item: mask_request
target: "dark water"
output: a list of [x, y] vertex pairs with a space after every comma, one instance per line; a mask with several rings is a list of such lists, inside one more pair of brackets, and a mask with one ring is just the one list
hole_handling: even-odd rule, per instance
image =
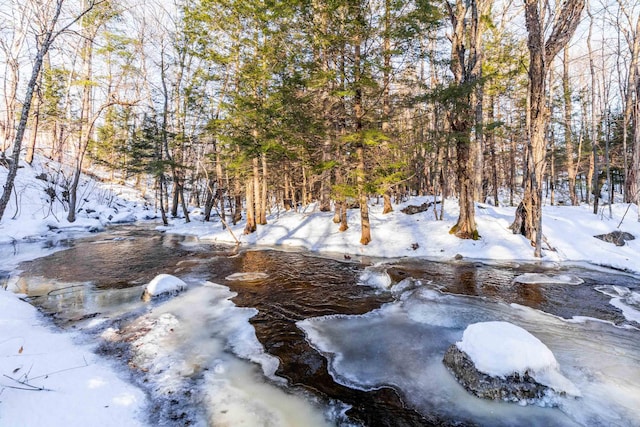
[[[143, 286], [159, 273], [177, 275], [191, 285], [197, 285], [206, 280], [227, 286], [238, 295], [232, 300], [238, 306], [255, 308], [259, 313], [250, 320], [266, 352], [281, 360], [277, 375], [287, 379], [291, 386], [300, 386], [327, 400], [336, 400], [352, 406], [347, 415], [354, 422], [369, 426], [457, 425], [457, 421], [419, 413], [405, 404], [403, 396], [394, 389], [386, 387], [371, 391], [356, 390], [336, 383], [329, 373], [326, 358], [309, 345], [295, 322], [308, 318], [336, 314], [365, 314], [393, 300], [392, 294], [358, 284], [358, 278], [366, 265], [302, 253], [267, 250], [254, 251], [197, 242], [195, 238], [168, 235], [133, 227], [123, 227], [71, 243], [69, 248], [46, 257], [21, 264], [20, 291], [27, 294], [35, 304], [62, 326], [74, 326], [95, 316], [121, 317], [141, 309], [140, 297]], [[420, 280], [445, 293], [477, 296], [492, 300], [523, 305], [562, 317], [587, 316], [618, 323], [626, 322], [620, 311], [610, 305], [608, 297], [594, 290], [594, 286], [601, 284], [637, 287], [637, 280], [632, 277], [582, 269], [550, 269], [547, 273], [572, 273], [584, 279], [586, 284], [575, 286], [512, 284], [513, 277], [528, 272], [541, 272], [541, 266], [529, 265], [489, 266], [477, 263], [440, 263], [421, 260], [397, 261], [386, 269], [395, 283], [409, 277]], [[261, 272], [269, 274], [266, 279], [247, 281], [225, 280], [230, 275], [239, 272]]]

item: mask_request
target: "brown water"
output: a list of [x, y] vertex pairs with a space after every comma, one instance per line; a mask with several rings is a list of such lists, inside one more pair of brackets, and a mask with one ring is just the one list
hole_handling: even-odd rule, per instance
[[[166, 273], [180, 277], [190, 285], [197, 286], [206, 280], [227, 286], [238, 295], [232, 301], [238, 306], [255, 308], [259, 313], [250, 320], [266, 352], [281, 360], [277, 374], [287, 379], [290, 386], [303, 387], [325, 400], [340, 401], [352, 407], [346, 414], [351, 421], [369, 426], [457, 425], [460, 421], [430, 414], [421, 414], [409, 406], [400, 392], [388, 386], [366, 392], [337, 383], [329, 372], [326, 358], [309, 345], [302, 330], [295, 323], [303, 319], [336, 314], [360, 315], [378, 308], [394, 299], [391, 293], [358, 284], [358, 279], [366, 265], [337, 259], [324, 258], [301, 252], [282, 252], [274, 250], [247, 251], [232, 247], [199, 243], [195, 238], [174, 236], [134, 227], [123, 227], [71, 243], [68, 249], [21, 265], [20, 291], [30, 296], [33, 302], [62, 326], [80, 327], [83, 321], [99, 316], [122, 320], [144, 309], [140, 296], [143, 286], [157, 274]], [[419, 260], [394, 262], [386, 269], [395, 283], [409, 276], [445, 293], [478, 296], [493, 301], [520, 304], [562, 317], [587, 316], [618, 323], [626, 322], [620, 311], [609, 304], [609, 298], [594, 290], [594, 286], [605, 283], [635, 288], [638, 280], [629, 276], [608, 274], [584, 269], [553, 269], [543, 272], [576, 274], [585, 280], [585, 284], [577, 286], [537, 285], [522, 285], [511, 283], [514, 277], [526, 272], [541, 272], [541, 266], [529, 265], [490, 266], [468, 262], [441, 263]], [[239, 272], [261, 272], [269, 275], [264, 279], [249, 281], [225, 280], [230, 275]]]

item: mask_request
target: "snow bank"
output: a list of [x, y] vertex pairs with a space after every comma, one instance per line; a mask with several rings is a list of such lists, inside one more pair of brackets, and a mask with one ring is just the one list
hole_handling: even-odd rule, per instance
[[[459, 239], [448, 233], [460, 214], [456, 199], [447, 199], [443, 221], [435, 220], [432, 210], [408, 216], [400, 211], [404, 207], [432, 201], [434, 197], [413, 197], [395, 206], [393, 212], [382, 215], [382, 204], [370, 204], [372, 242], [365, 246], [359, 244], [361, 229], [358, 209], [347, 210], [348, 230], [340, 233], [331, 212], [320, 212], [313, 203], [299, 212], [275, 211], [268, 217], [268, 225], [258, 227], [257, 231], [248, 235], [243, 234], [244, 221], [230, 227], [233, 235], [218, 222], [206, 223], [195, 221], [185, 224], [180, 220], [174, 220], [170, 227], [158, 227], [169, 233], [197, 235], [204, 240], [235, 243], [234, 235], [243, 244], [297, 247], [319, 252], [347, 255], [355, 261], [369, 257], [399, 258], [404, 257], [423, 257], [440, 260], [450, 260], [459, 254], [465, 259], [509, 261], [541, 261], [533, 256], [534, 250], [524, 236], [513, 234], [509, 227], [515, 215], [515, 207], [496, 207], [479, 203], [476, 210], [476, 221], [481, 238], [477, 241]], [[543, 250], [543, 262], [567, 261], [608, 266], [640, 274], [640, 266], [637, 262], [637, 255], [640, 251], [640, 238], [627, 242], [625, 246], [619, 247], [592, 237], [617, 228], [622, 220], [621, 229], [634, 235], [640, 237], [640, 225], [637, 221], [637, 205], [617, 204], [612, 206], [612, 218], [607, 213], [594, 215], [590, 206], [543, 206], [543, 230], [546, 240]]]
[[555, 284], [578, 285], [584, 283], [584, 280], [576, 276], [572, 275], [552, 275], [537, 273], [525, 273], [514, 278], [513, 281], [517, 283], [526, 284]]
[[91, 348], [74, 342], [75, 335], [52, 330], [40, 317], [35, 308], [19, 300], [15, 294], [0, 290], [0, 390], [0, 425], [29, 427], [50, 426], [77, 426], [90, 424], [97, 426], [144, 426], [146, 398], [143, 392], [127, 382], [110, 366], [93, 353]]
[[517, 373], [522, 375], [526, 372], [540, 383], [560, 392], [565, 392], [574, 396], [579, 396], [580, 392], [571, 382], [560, 374], [558, 363], [550, 349], [538, 339], [522, 328], [511, 323], [502, 321], [493, 321], [471, 324], [465, 329], [462, 340], [456, 343], [457, 347], [469, 356], [478, 370], [491, 376], [505, 377]]
[[167, 274], [160, 274], [150, 281], [145, 288], [142, 298], [146, 300], [165, 294], [172, 293], [177, 293], [187, 288], [187, 284], [177, 277]]
[[[119, 224], [156, 218], [156, 214], [138, 190], [126, 186], [100, 182], [82, 174], [78, 188], [78, 203], [75, 222], [67, 222], [68, 210], [68, 203], [64, 194], [66, 190], [64, 176], [70, 176], [71, 171], [58, 163], [37, 155], [32, 165], [22, 162], [15, 180], [15, 192], [20, 196], [11, 198], [0, 224], [0, 244], [24, 241], [35, 241], [49, 239], [52, 235], [85, 233], [100, 231], [110, 224]], [[0, 183], [4, 182], [7, 174], [7, 169], [0, 166]]]

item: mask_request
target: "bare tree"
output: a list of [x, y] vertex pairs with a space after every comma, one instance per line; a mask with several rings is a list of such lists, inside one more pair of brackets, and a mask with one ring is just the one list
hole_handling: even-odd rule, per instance
[[[0, 203], [0, 221], [2, 219], [12, 192], [18, 168], [22, 143], [31, 109], [32, 100], [44, 59], [46, 54], [57, 37], [67, 30], [91, 10], [96, 5], [103, 2], [104, 0], [97, 1], [93, 0], [89, 1], [85, 8], [69, 22], [61, 28], [57, 29], [65, 0], [56, 0], [52, 5], [52, 11], [49, 25], [39, 41], [37, 51], [34, 60], [30, 79], [27, 85], [25, 97], [23, 104], [19, 123], [16, 132], [13, 145], [13, 150], [9, 170]], [[40, 5], [45, 8], [50, 4]]]
[[548, 109], [546, 103], [546, 76], [553, 59], [572, 37], [579, 22], [585, 4], [585, 0], [564, 0], [558, 13], [554, 15], [551, 33], [545, 41], [545, 28], [548, 22], [546, 18], [547, 9], [546, 2], [539, 0], [525, 0], [525, 16], [528, 35], [527, 42], [530, 60], [528, 74], [529, 79], [528, 96], [529, 106], [528, 110], [527, 145], [528, 149], [524, 198], [516, 213], [516, 218], [511, 227], [514, 233], [521, 233], [529, 239], [535, 247], [535, 257], [541, 257], [542, 235], [542, 182], [546, 164], [546, 145], [545, 134], [549, 119]]

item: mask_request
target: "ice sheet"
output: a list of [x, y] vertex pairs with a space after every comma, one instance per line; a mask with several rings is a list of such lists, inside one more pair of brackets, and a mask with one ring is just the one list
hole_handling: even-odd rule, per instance
[[[493, 426], [506, 425], [591, 425], [599, 426], [618, 425], [640, 425], [640, 343], [636, 331], [617, 327], [607, 323], [585, 320], [579, 323], [566, 321], [529, 308], [486, 301], [480, 298], [444, 295], [432, 290], [419, 288], [405, 292], [396, 303], [391, 303], [376, 311], [362, 316], [338, 316], [309, 319], [298, 323], [312, 345], [328, 357], [332, 374], [340, 383], [365, 389], [391, 385], [399, 389], [411, 405], [423, 412], [439, 414], [459, 421]], [[555, 409], [482, 400], [472, 396], [461, 387], [442, 365], [442, 358], [448, 346], [460, 340], [464, 330], [469, 324], [493, 320], [510, 322], [530, 331], [551, 350], [562, 369], [562, 374], [581, 391], [582, 397], [557, 397]]]

